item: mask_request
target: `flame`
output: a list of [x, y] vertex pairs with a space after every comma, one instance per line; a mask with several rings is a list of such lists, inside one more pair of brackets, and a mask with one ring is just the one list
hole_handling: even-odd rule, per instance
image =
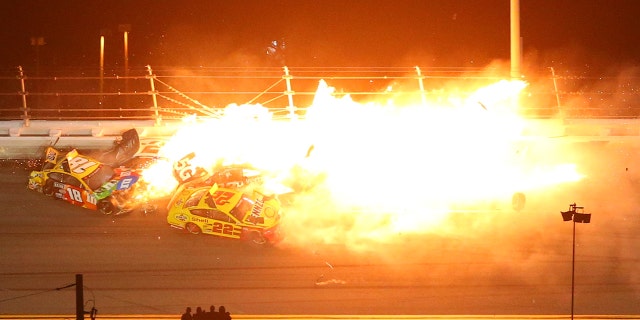
[[392, 241], [398, 234], [434, 232], [448, 228], [443, 225], [453, 210], [489, 209], [487, 203], [508, 202], [504, 209], [509, 211], [512, 194], [583, 179], [575, 164], [567, 163], [539, 162], [525, 153], [519, 145], [527, 121], [516, 114], [519, 92], [527, 86], [524, 81], [500, 81], [478, 89], [467, 95], [428, 97], [426, 103], [396, 105], [392, 98], [383, 103], [358, 103], [347, 96], [337, 97], [332, 87], [321, 81], [312, 104], [303, 119], [275, 120], [267, 108], [260, 105], [229, 105], [218, 119], [185, 118], [185, 124], [159, 152], [165, 160], [141, 174], [147, 183], [155, 188], [153, 196], [167, 195], [177, 186], [171, 172], [172, 164], [190, 152], [196, 153], [193, 163], [208, 170], [221, 163], [249, 164], [265, 173], [265, 180], [287, 185], [296, 191], [288, 203], [282, 225], [289, 244], [302, 246], [312, 243], [344, 243], [355, 246]]

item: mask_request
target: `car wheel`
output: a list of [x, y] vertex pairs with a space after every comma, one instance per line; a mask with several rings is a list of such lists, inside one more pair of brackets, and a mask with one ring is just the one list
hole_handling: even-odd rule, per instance
[[512, 208], [516, 211], [520, 211], [525, 207], [526, 199], [525, 194], [521, 192], [517, 192], [513, 194], [512, 199]]
[[42, 192], [47, 196], [52, 197], [54, 194], [54, 189], [55, 191], [54, 185], [54, 181], [50, 179], [48, 179], [43, 187]]
[[115, 209], [113, 205], [109, 199], [107, 198], [108, 199], [103, 199], [98, 202], [98, 210], [102, 213], [106, 215], [110, 215], [110, 214], [114, 213]]
[[196, 224], [192, 223], [187, 223], [185, 227], [185, 228], [189, 233], [194, 234], [200, 234], [201, 232], [201, 230]]
[[250, 243], [255, 246], [263, 246], [267, 244], [267, 240], [264, 237], [260, 232], [254, 231], [255, 232], [251, 232], [249, 239]]

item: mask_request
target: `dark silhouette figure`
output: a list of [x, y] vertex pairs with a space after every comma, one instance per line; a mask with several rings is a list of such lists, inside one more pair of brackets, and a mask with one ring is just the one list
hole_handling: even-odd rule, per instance
[[191, 312], [191, 308], [189, 307], [187, 307], [185, 313], [182, 314], [181, 319], [182, 320], [192, 320], [193, 318]]
[[197, 307], [195, 314], [194, 314], [192, 319], [195, 320], [205, 320], [205, 314], [202, 308], [201, 307]]
[[209, 311], [205, 313], [205, 318], [203, 319], [209, 320], [213, 320], [217, 319], [217, 313], [215, 310], [215, 306], [213, 305], [211, 305]]
[[224, 306], [220, 306], [217, 315], [217, 319], [215, 320], [231, 320], [231, 318], [230, 314], [226, 309]]

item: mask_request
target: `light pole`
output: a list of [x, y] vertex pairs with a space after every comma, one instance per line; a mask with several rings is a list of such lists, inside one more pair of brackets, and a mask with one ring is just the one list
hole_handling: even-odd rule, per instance
[[510, 47], [511, 69], [511, 79], [521, 79], [522, 52], [522, 40], [520, 34], [520, 0], [510, 0]]
[[110, 33], [109, 29], [104, 28], [100, 30], [100, 49], [99, 72], [99, 78], [100, 98], [99, 103], [101, 106], [103, 102], [104, 80], [104, 68], [105, 46], [105, 37], [109, 35]]
[[577, 204], [575, 203], [569, 205], [569, 211], [561, 211], [563, 221], [573, 221], [572, 252], [572, 263], [571, 286], [571, 320], [575, 319], [574, 318], [574, 303], [575, 281], [575, 237], [576, 223], [590, 223], [591, 215], [590, 213], [584, 213], [584, 207], [575, 205]]
[[104, 102], [104, 84], [105, 62], [105, 38], [111, 36], [111, 30], [107, 28], [102, 28], [100, 31], [100, 69], [99, 80], [100, 94], [99, 105], [102, 106]]
[[128, 40], [128, 36], [131, 30], [131, 25], [129, 24], [119, 24], [118, 28], [120, 32], [123, 32], [124, 54], [124, 73], [126, 77], [128, 74], [129, 66]]
[[[124, 54], [124, 64], [125, 90], [125, 94], [128, 94], [128, 87], [129, 65], [129, 53], [128, 36], [131, 29], [131, 24], [120, 24], [118, 27], [118, 31], [123, 32]], [[129, 105], [128, 104], [128, 95], [125, 96], [125, 106]]]

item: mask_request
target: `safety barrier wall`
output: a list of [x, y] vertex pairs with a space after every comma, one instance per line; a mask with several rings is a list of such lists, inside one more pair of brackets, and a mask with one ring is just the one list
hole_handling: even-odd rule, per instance
[[139, 121], [31, 121], [27, 127], [24, 121], [17, 120], [13, 121], [0, 121], [0, 159], [38, 159], [42, 157], [44, 149], [49, 146], [55, 146], [59, 148], [74, 148], [85, 150], [107, 149], [113, 146], [114, 142], [124, 131], [135, 128], [141, 138], [171, 137], [177, 130], [181, 122], [177, 121], [166, 121], [158, 125], [153, 120]]
[[[138, 121], [51, 121], [38, 120], [30, 122], [28, 126], [22, 120], [0, 121], [0, 159], [41, 159], [45, 147], [54, 146], [61, 148], [94, 149], [107, 149], [111, 147], [116, 139], [125, 131], [132, 128], [136, 128], [141, 139], [163, 137], [169, 137], [176, 133], [184, 122], [175, 120], [163, 122], [159, 124], [152, 120]], [[522, 132], [522, 139], [539, 140], [544, 140], [555, 142], [621, 141], [627, 143], [640, 143], [640, 119], [632, 118], [617, 119], [530, 119]]]
[[[337, 89], [330, 94], [338, 97], [349, 95], [356, 101], [399, 101], [426, 104], [430, 101], [472, 95], [478, 87], [506, 79], [500, 70], [464, 68], [424, 68], [416, 67], [376, 68], [160, 68], [155, 71], [148, 67], [109, 71], [110, 76], [91, 77], [88, 70], [41, 70], [36, 76], [20, 67], [10, 73], [0, 73], [0, 159], [39, 158], [46, 146], [85, 148], [108, 148], [123, 131], [136, 127], [142, 138], [172, 136], [181, 124], [181, 119], [188, 115], [203, 118], [221, 117], [223, 107], [233, 103], [261, 104], [273, 113], [275, 119], [287, 120], [304, 117], [305, 107], [311, 105], [321, 79]], [[596, 78], [566, 76], [551, 69], [526, 78], [530, 84], [526, 93], [519, 96], [520, 114], [531, 120], [523, 135], [534, 138], [555, 137], [588, 140], [635, 140], [639, 136], [640, 96], [634, 77], [623, 80], [604, 76]], [[479, 101], [478, 107], [492, 108]], [[119, 71], [128, 76], [118, 76]]]

